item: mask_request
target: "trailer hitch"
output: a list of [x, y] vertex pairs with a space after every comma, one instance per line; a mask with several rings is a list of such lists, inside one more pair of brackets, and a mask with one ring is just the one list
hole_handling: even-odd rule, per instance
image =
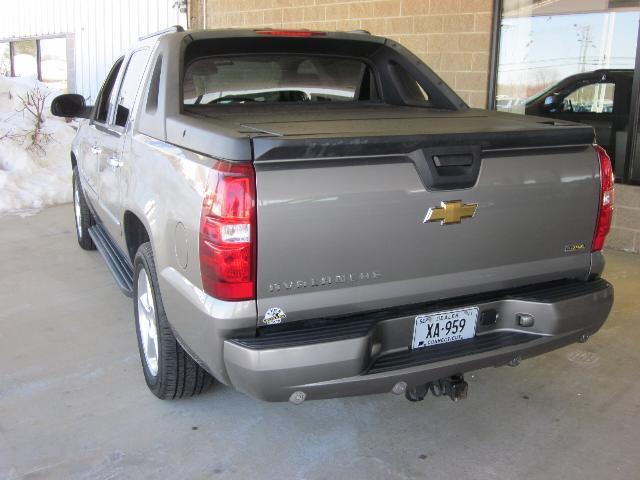
[[430, 389], [433, 395], [437, 397], [447, 395], [452, 401], [456, 402], [467, 397], [468, 391], [468, 384], [464, 379], [463, 375], [453, 375], [453, 376], [440, 379], [430, 385]]
[[431, 382], [406, 389], [405, 396], [408, 400], [414, 402], [423, 400], [429, 391], [436, 397], [447, 396], [454, 402], [467, 398], [468, 390], [468, 384], [464, 379], [463, 374], [447, 377]]

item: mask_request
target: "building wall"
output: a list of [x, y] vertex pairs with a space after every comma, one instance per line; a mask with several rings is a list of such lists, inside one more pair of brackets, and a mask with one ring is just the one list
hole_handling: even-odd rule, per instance
[[256, 27], [303, 28], [322, 30], [344, 30], [365, 29], [374, 34], [390, 37], [403, 44], [419, 56], [447, 82], [466, 102], [475, 107], [486, 107], [493, 0], [253, 0], [189, 0], [190, 26], [194, 28]]
[[0, 40], [13, 40], [46, 36], [67, 35], [73, 48], [73, 58], [68, 60], [73, 66], [69, 74], [68, 82], [72, 90], [85, 96], [91, 102], [96, 98], [99, 88], [115, 60], [141, 36], [173, 25], [186, 23], [186, 15], [180, 13], [173, 0], [0, 0]]
[[606, 243], [607, 247], [636, 253], [640, 253], [640, 187], [636, 186], [615, 184], [615, 203], [614, 218], [612, 228]]

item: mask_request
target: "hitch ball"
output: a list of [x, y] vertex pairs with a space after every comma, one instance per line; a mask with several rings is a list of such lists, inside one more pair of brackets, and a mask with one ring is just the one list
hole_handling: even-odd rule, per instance
[[467, 398], [468, 390], [468, 383], [464, 379], [463, 375], [455, 375], [450, 377], [443, 380], [443, 393], [447, 395], [452, 401], [456, 402], [462, 399]]
[[508, 362], [508, 365], [511, 367], [516, 367], [521, 364], [522, 358], [521, 356], [520, 356], [516, 356]]

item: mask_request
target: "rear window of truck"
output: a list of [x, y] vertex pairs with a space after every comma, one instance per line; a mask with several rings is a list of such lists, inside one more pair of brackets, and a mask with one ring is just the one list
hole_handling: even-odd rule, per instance
[[369, 65], [362, 61], [350, 58], [325, 56], [259, 54], [259, 55], [216, 56], [196, 59], [187, 66], [183, 83], [183, 97], [185, 105], [241, 104], [251, 103], [312, 102], [350, 102], [379, 100], [374, 74]]

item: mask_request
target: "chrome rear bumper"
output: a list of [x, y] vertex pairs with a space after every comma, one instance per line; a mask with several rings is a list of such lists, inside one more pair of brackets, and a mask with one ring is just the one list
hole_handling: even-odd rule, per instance
[[[236, 389], [261, 399], [272, 401], [287, 401], [293, 392], [303, 391], [307, 400], [364, 394], [389, 392], [398, 381], [406, 382], [410, 387], [452, 375], [491, 366], [503, 365], [517, 357], [531, 357], [580, 340], [596, 332], [605, 321], [613, 303], [613, 288], [607, 281], [599, 279], [589, 282], [565, 281], [485, 295], [356, 315], [349, 318], [318, 321], [305, 327], [274, 330], [264, 329], [259, 336], [228, 339], [224, 341], [224, 361], [230, 382]], [[464, 306], [479, 306], [480, 314], [475, 338], [423, 349], [409, 350], [415, 316], [426, 312], [444, 310]], [[517, 314], [530, 314], [536, 319], [531, 327], [519, 326]]]

